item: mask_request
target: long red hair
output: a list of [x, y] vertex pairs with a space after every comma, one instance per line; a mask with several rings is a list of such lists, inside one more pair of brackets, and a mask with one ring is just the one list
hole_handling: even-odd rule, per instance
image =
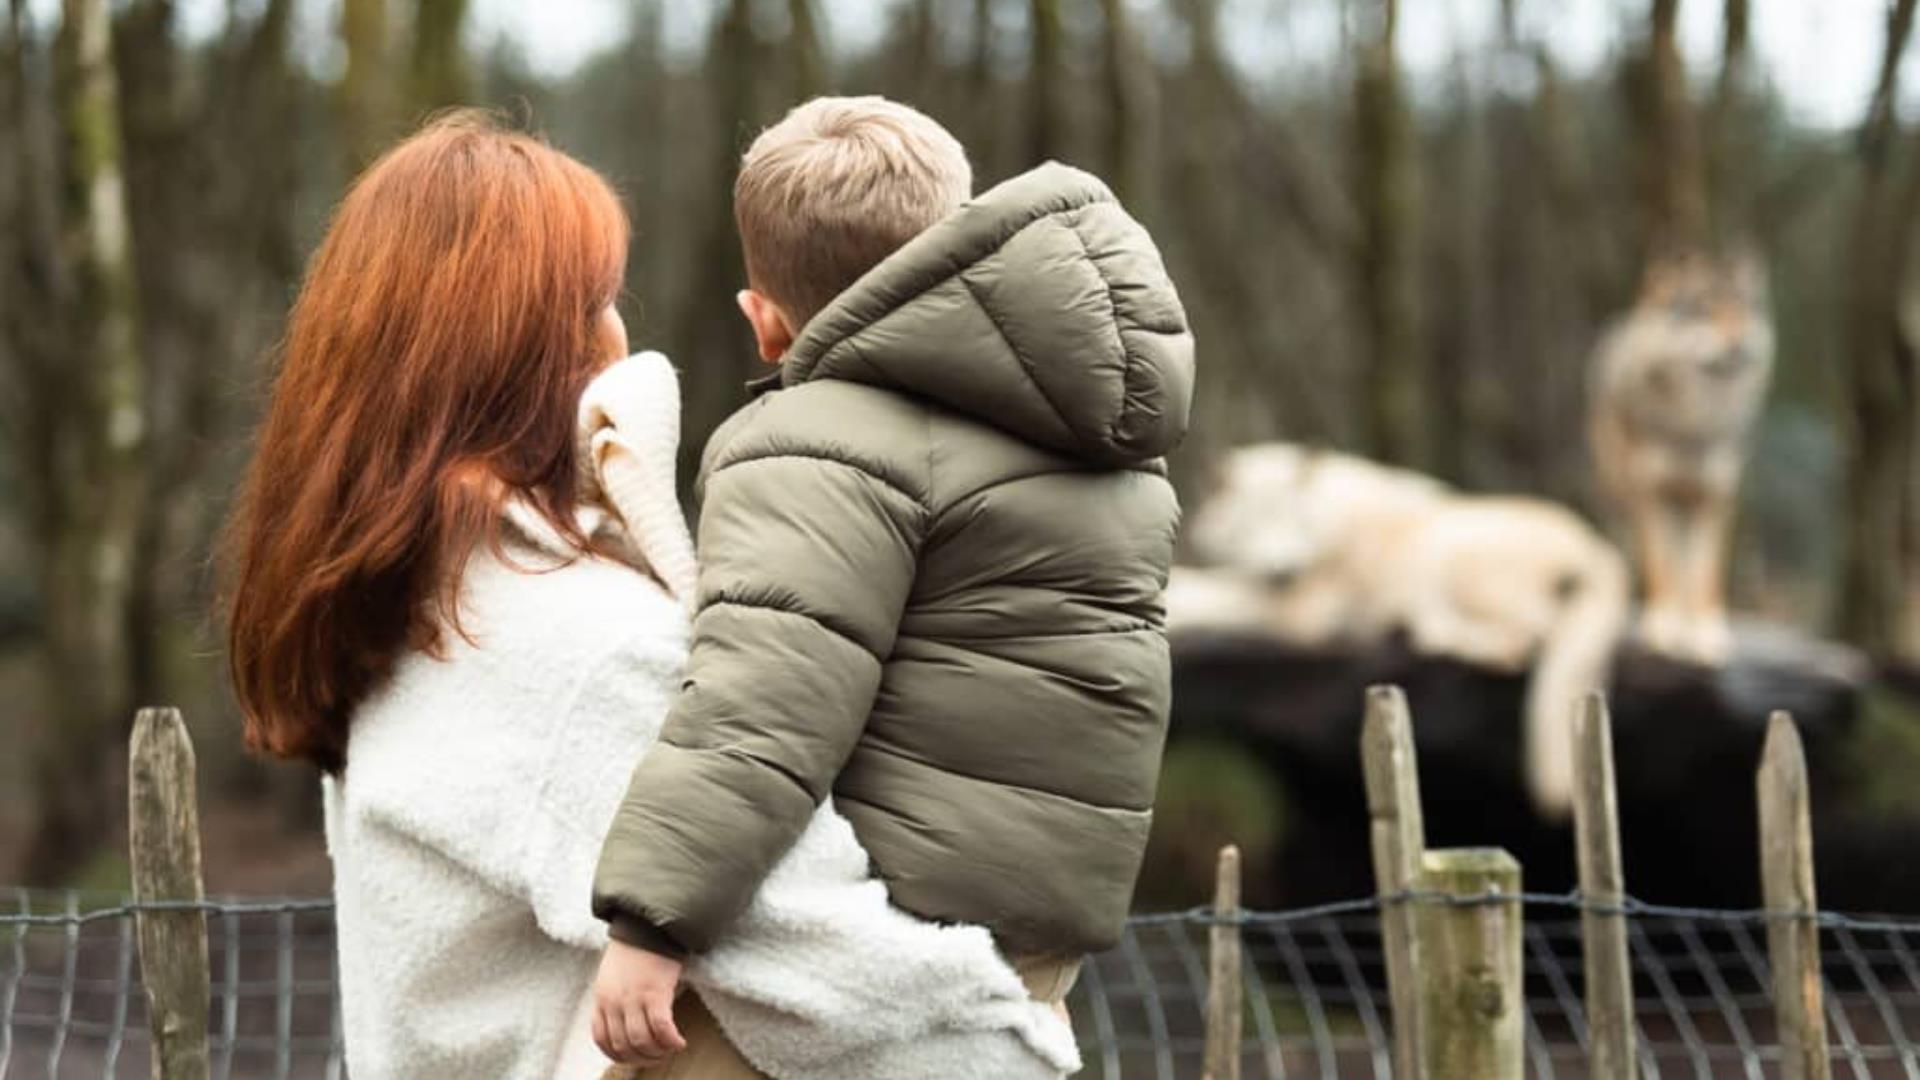
[[574, 426], [579, 395], [604, 361], [596, 336], [600, 314], [618, 295], [629, 230], [620, 202], [601, 176], [535, 138], [500, 129], [481, 113], [442, 116], [388, 152], [357, 179], [333, 218], [291, 312], [263, 425], [228, 534], [230, 667], [250, 748], [338, 772], [345, 766], [350, 714], [407, 649], [438, 650], [444, 627], [457, 627], [457, 585], [467, 557], [482, 543], [498, 544], [502, 499], [523, 496], [577, 547], [588, 545], [574, 523]]

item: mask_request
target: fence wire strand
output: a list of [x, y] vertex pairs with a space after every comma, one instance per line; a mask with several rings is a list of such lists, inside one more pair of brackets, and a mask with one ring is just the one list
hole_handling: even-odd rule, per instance
[[[1662, 905], [1631, 898], [1604, 905], [1571, 893], [1492, 893], [1464, 897], [1409, 891], [1277, 911], [1245, 911], [1222, 918], [1209, 907], [1135, 916], [1117, 948], [1090, 960], [1070, 1001], [1086, 1063], [1085, 1078], [1176, 1080], [1199, 1075], [1204, 1043], [1208, 932], [1222, 922], [1241, 927], [1247, 1018], [1242, 1070], [1246, 1077], [1389, 1077], [1392, 1029], [1378, 916], [1396, 904], [1524, 905], [1525, 1053], [1529, 1077], [1588, 1079], [1580, 915], [1594, 913], [1626, 917], [1634, 971], [1637, 1053], [1644, 1076], [1766, 1078], [1780, 1068], [1762, 930], [1782, 922], [1811, 922], [1820, 929], [1826, 979], [1830, 1058], [1840, 1076], [1920, 1078], [1920, 919]], [[134, 903], [122, 895], [0, 889], [0, 1077], [145, 1077], [151, 1045], [136, 949], [135, 916], [142, 912], [201, 911], [209, 922], [212, 1075], [225, 1080], [343, 1080], [344, 1066], [331, 901], [309, 898], [212, 899], [190, 903]]]

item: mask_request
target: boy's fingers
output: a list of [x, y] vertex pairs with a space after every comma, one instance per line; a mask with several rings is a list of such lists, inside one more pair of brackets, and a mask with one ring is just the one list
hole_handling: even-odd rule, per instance
[[670, 997], [663, 1001], [652, 1004], [647, 1011], [652, 1036], [655, 1043], [668, 1052], [676, 1053], [686, 1049], [687, 1043], [679, 1032], [672, 1016], [672, 1001]]
[[625, 1003], [623, 1017], [630, 1045], [631, 1060], [660, 1058], [666, 1056], [667, 1050], [654, 1041], [643, 1001], [636, 999]]
[[596, 1003], [591, 1012], [591, 1037], [598, 1050], [609, 1059], [613, 1059], [614, 1055], [607, 1034], [607, 1027], [601, 1010]]
[[607, 1037], [607, 1043], [603, 1048], [609, 1058], [617, 1062], [628, 1062], [633, 1054], [633, 1047], [627, 1036], [624, 1020], [621, 1010], [616, 1005], [609, 1005], [600, 1010]]

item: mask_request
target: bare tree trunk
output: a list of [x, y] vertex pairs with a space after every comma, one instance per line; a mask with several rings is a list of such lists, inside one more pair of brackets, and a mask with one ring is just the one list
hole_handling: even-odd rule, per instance
[[33, 404], [57, 414], [55, 453], [39, 480], [52, 486], [43, 502], [52, 515], [39, 523], [50, 671], [58, 716], [36, 742], [32, 773], [39, 816], [26, 866], [33, 880], [58, 881], [90, 855], [110, 827], [112, 748], [131, 714], [129, 607], [134, 551], [145, 489], [146, 391], [136, 309], [136, 284], [122, 161], [122, 136], [113, 63], [111, 11], [108, 0], [66, 0], [58, 42], [57, 116], [61, 132], [60, 257], [71, 277], [61, 322], [69, 352], [65, 376], [42, 387], [53, 396]]
[[1363, 400], [1361, 429], [1366, 450], [1385, 462], [1419, 468], [1429, 463], [1427, 420], [1422, 403], [1428, 387], [1418, 334], [1417, 281], [1418, 208], [1411, 126], [1395, 53], [1399, 0], [1367, 0], [1359, 6], [1360, 29], [1355, 94], [1356, 163], [1362, 225], [1356, 272], [1364, 323]]
[[1141, 130], [1154, 110], [1142, 100], [1150, 92], [1139, 70], [1147, 63], [1137, 47], [1126, 0], [1101, 0], [1104, 21], [1103, 66], [1107, 103], [1106, 160], [1112, 185], [1123, 204], [1132, 205], [1142, 196], [1142, 171], [1140, 167]]
[[[1500, 332], [1492, 333], [1492, 311], [1481, 307], [1478, 330], [1469, 332], [1469, 357], [1478, 359], [1477, 377], [1467, 379], [1456, 429], [1473, 431], [1475, 445], [1485, 449], [1484, 462], [1436, 438], [1435, 463], [1441, 475], [1449, 475], [1450, 458], [1459, 457], [1459, 479], [1474, 486], [1516, 487], [1538, 461], [1531, 452], [1534, 418], [1526, 405], [1539, 374], [1541, 325], [1537, 271], [1533, 259], [1536, 218], [1526, 216], [1529, 195], [1552, 184], [1545, 174], [1537, 111], [1541, 97], [1549, 92], [1544, 76], [1537, 82], [1534, 102], [1523, 102], [1496, 80], [1487, 104], [1486, 169], [1452, 199], [1468, 198], [1483, 184], [1491, 187], [1492, 195], [1480, 208], [1481, 219], [1462, 224], [1477, 231], [1486, 259], [1485, 293], [1497, 309]], [[1517, 0], [1501, 0], [1497, 64], [1518, 66], [1528, 61], [1529, 48], [1521, 38]], [[1433, 315], [1429, 328], [1438, 369], [1449, 319], [1447, 298], [1457, 287], [1455, 274], [1444, 274], [1429, 286]], [[1470, 171], [1483, 155], [1471, 149], [1462, 168]], [[1444, 370], [1435, 370], [1437, 380], [1450, 377]], [[1457, 208], [1445, 216], [1466, 216]], [[1435, 206], [1450, 201], [1436, 195]], [[1436, 227], [1445, 218], [1436, 212]]]
[[129, 672], [131, 696], [138, 701], [159, 701], [163, 642], [167, 635], [163, 617], [164, 524], [178, 486], [170, 482], [185, 448], [195, 442], [185, 433], [190, 398], [213, 391], [195, 376], [208, 359], [208, 324], [214, 320], [213, 302], [196, 303], [195, 288], [205, 289], [204, 274], [181, 273], [181, 251], [225, 240], [216, 229], [201, 229], [199, 202], [209, 196], [202, 179], [214, 169], [189, 142], [175, 40], [175, 6], [172, 0], [139, 0], [121, 16], [114, 34], [114, 58], [122, 132], [130, 232], [132, 237], [146, 389], [148, 491], [132, 551], [129, 596]]
[[1916, 388], [1915, 343], [1904, 328], [1900, 307], [1908, 281], [1911, 215], [1920, 200], [1920, 170], [1911, 171], [1904, 191], [1895, 191], [1893, 157], [1900, 130], [1896, 109], [1901, 62], [1913, 29], [1916, 0], [1898, 0], [1889, 13], [1886, 42], [1875, 90], [1858, 141], [1862, 180], [1853, 229], [1846, 308], [1844, 378], [1849, 415], [1844, 503], [1840, 517], [1844, 530], [1839, 621], [1848, 639], [1879, 655], [1920, 655], [1920, 645], [1904, 622], [1914, 591], [1913, 483]]
[[[237, 146], [272, 145], [276, 150], [244, 200], [246, 207], [246, 243], [265, 276], [259, 287], [270, 296], [282, 296], [301, 271], [301, 255], [294, 232], [294, 216], [301, 171], [297, 133], [300, 90], [290, 62], [295, 0], [270, 0], [246, 41], [231, 79], [235, 88], [253, 106], [234, 138]], [[255, 348], [251, 343], [242, 350], [250, 361]]]
[[1029, 118], [1027, 164], [1031, 165], [1062, 157], [1066, 125], [1064, 118], [1063, 26], [1060, 0], [1031, 0], [1030, 20]]
[[1647, 209], [1647, 250], [1654, 252], [1694, 249], [1706, 241], [1706, 210], [1699, 145], [1683, 57], [1679, 48], [1677, 24], [1681, 0], [1651, 0], [1650, 26], [1641, 97], [1646, 136], [1643, 140], [1643, 180]]
[[[27, 50], [24, 0], [10, 0], [0, 51], [0, 144], [13, 149], [0, 157], [0, 221], [14, 228], [25, 223], [25, 190], [34, 155], [27, 143]], [[22, 234], [0, 237], [0, 372], [14, 372], [14, 377], [0, 379], [0, 434], [13, 434], [12, 427], [19, 422], [21, 377], [35, 361], [23, 337], [28, 322], [20, 316], [28, 300], [23, 278], [28, 236]]]
[[[5, 287], [0, 306], [0, 326], [17, 362], [0, 366], [5, 388], [8, 426], [17, 437], [15, 461], [53, 462], [58, 431], [56, 412], [44, 406], [58, 394], [60, 328], [46, 314], [56, 312], [63, 283], [54, 227], [58, 205], [52, 163], [52, 141], [45, 125], [50, 111], [30, 70], [45, 59], [36, 46], [26, 0], [10, 0], [9, 112], [11, 145], [20, 150], [5, 157], [12, 170], [7, 217]], [[38, 531], [56, 519], [54, 485], [29, 478], [22, 484], [27, 518]]]
[[416, 0], [410, 72], [411, 104], [416, 117], [438, 109], [471, 101], [473, 94], [472, 81], [466, 65], [462, 36], [469, 0]]
[[691, 492], [701, 448], [707, 435], [741, 402], [741, 383], [759, 373], [746, 329], [732, 299], [747, 283], [731, 208], [731, 191], [738, 172], [740, 155], [757, 115], [758, 70], [761, 66], [752, 24], [753, 0], [729, 0], [714, 25], [708, 46], [704, 78], [712, 105], [712, 123], [718, 135], [707, 171], [713, 196], [704, 230], [696, 234], [703, 280], [688, 295], [683, 321], [687, 352], [686, 421], [680, 475], [682, 490]]
[[1751, 17], [1750, 0], [1724, 0], [1722, 62], [1717, 99], [1724, 102], [1743, 88], [1742, 84], [1751, 77]]
[[667, 119], [673, 107], [673, 91], [664, 75], [662, 44], [665, 0], [640, 0], [635, 4], [628, 62], [635, 76], [627, 107], [633, 119], [631, 142], [623, 146], [618, 168], [639, 188], [632, 208], [634, 233], [641, 240], [630, 245], [628, 292], [671, 310], [663, 291], [674, 264], [684, 259], [664, 238], [673, 231], [671, 174], [657, 149], [669, 144]]
[[[168, 592], [154, 601], [156, 609], [177, 618], [195, 616], [209, 607], [212, 587], [198, 554], [210, 549], [221, 509], [216, 501], [185, 497], [191, 491], [223, 483], [215, 450], [236, 426], [235, 410], [243, 404], [229, 388], [244, 384], [278, 331], [280, 313], [301, 269], [301, 253], [294, 233], [295, 207], [301, 176], [299, 86], [288, 61], [295, 0], [270, 0], [252, 21], [233, 28], [209, 76], [209, 89], [191, 113], [192, 142], [169, 156], [169, 175], [154, 180], [178, 188], [197, 179], [181, 159], [203, 158], [204, 187], [187, 187], [154, 274], [143, 270], [143, 297], [158, 294], [155, 277], [196, 277], [179, 304], [188, 321], [189, 349], [165, 372], [173, 399], [167, 424], [154, 426], [164, 451], [155, 455], [150, 539], [141, 548], [163, 568], [155, 577]], [[188, 276], [178, 272], [181, 251], [192, 247], [198, 234], [221, 238], [221, 271]]]
[[[1184, 245], [1195, 285], [1187, 297], [1197, 323], [1236, 321], [1246, 331], [1231, 342], [1217, 342], [1196, 410], [1210, 417], [1237, 415], [1247, 422], [1201, 424], [1176, 464], [1189, 469], [1251, 431], [1268, 438], [1276, 426], [1301, 439], [1336, 439], [1347, 414], [1346, 381], [1337, 371], [1275, 360], [1284, 350], [1270, 345], [1278, 336], [1308, 336], [1316, 331], [1273, 327], [1273, 295], [1256, 271], [1272, 264], [1277, 254], [1248, 240], [1254, 228], [1270, 241], [1294, 233], [1306, 249], [1311, 268], [1329, 275], [1349, 272], [1355, 232], [1351, 207], [1330, 170], [1295, 138], [1286, 119], [1264, 114], [1239, 86], [1220, 42], [1219, 0], [1182, 0], [1176, 7], [1189, 43], [1187, 67], [1169, 82], [1160, 124], [1166, 134], [1160, 158], [1172, 163], [1165, 182], [1172, 191], [1206, 194], [1183, 201], [1183, 228], [1168, 233], [1175, 254]], [[1322, 305], [1337, 309], [1346, 290], [1328, 289]], [[1323, 317], [1331, 324], [1340, 314], [1330, 310]]]
[[796, 103], [810, 99], [826, 92], [831, 85], [824, 45], [821, 39], [814, 0], [788, 0], [790, 31], [789, 46], [793, 68], [793, 96]]
[[[1450, 64], [1449, 103], [1442, 107], [1443, 122], [1434, 144], [1427, 193], [1436, 205], [1447, 205], [1451, 211], [1426, 221], [1424, 290], [1430, 314], [1424, 328], [1430, 384], [1427, 413], [1433, 473], [1450, 482], [1469, 486], [1478, 455], [1468, 437], [1486, 434], [1488, 426], [1477, 422], [1475, 392], [1488, 383], [1507, 384], [1515, 369], [1497, 366], [1503, 355], [1489, 329], [1489, 269], [1498, 264], [1488, 253], [1499, 241], [1526, 236], [1533, 221], [1524, 215], [1529, 208], [1512, 167], [1523, 148], [1513, 105], [1500, 95], [1483, 101], [1476, 95], [1468, 49], [1456, 45]], [[1532, 325], [1532, 296], [1509, 296], [1519, 302], [1502, 313], [1507, 331], [1497, 338], [1526, 341]], [[1505, 202], [1499, 229], [1489, 229], [1486, 219], [1489, 190], [1522, 197]], [[1522, 389], [1538, 380], [1522, 379], [1514, 389]]]
[[[977, 176], [982, 178], [997, 177], [1001, 166], [1003, 140], [999, 138], [998, 80], [995, 70], [994, 54], [997, 42], [995, 18], [996, 0], [973, 0], [971, 54], [967, 74], [972, 108], [968, 112], [971, 136], [967, 141]], [[926, 17], [931, 18], [931, 0], [928, 1]]]
[[346, 67], [336, 91], [341, 133], [339, 143], [344, 152], [347, 175], [354, 175], [376, 157], [392, 134], [393, 108], [388, 42], [389, 27], [385, 0], [342, 0], [339, 30], [346, 54]]
[[1707, 197], [1716, 241], [1740, 240], [1752, 228], [1751, 209], [1755, 193], [1754, 174], [1760, 171], [1752, 158], [1760, 152], [1754, 116], [1750, 0], [1724, 0], [1721, 66], [1706, 127], [1709, 142], [1707, 150]]
[[1504, 64], [1534, 69], [1532, 94], [1525, 98], [1497, 90], [1493, 106], [1492, 202], [1483, 209], [1489, 216], [1493, 306], [1487, 314], [1486, 354], [1495, 363], [1474, 382], [1467, 425], [1477, 445], [1490, 449], [1493, 472], [1476, 478], [1493, 488], [1522, 489], [1577, 503], [1589, 496], [1592, 472], [1584, 441], [1564, 437], [1584, 425], [1587, 350], [1600, 325], [1617, 310], [1627, 248], [1608, 226], [1607, 209], [1585, 159], [1587, 143], [1575, 103], [1548, 47], [1524, 31], [1518, 0], [1504, 0], [1502, 12]]

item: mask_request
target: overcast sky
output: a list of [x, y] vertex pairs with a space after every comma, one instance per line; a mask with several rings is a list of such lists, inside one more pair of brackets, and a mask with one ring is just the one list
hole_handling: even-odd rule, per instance
[[[1851, 124], [1858, 120], [1883, 38], [1885, 0], [1752, 0], [1756, 48], [1768, 73], [1786, 91], [1797, 114], [1812, 124]], [[544, 71], [563, 70], [620, 33], [628, 5], [621, 0], [474, 0], [475, 33], [484, 38], [506, 33], [523, 43], [531, 60]], [[1251, 61], [1262, 51], [1311, 54], [1332, 45], [1334, 1], [1328, 0], [1224, 0], [1237, 32], [1227, 35]], [[1540, 35], [1569, 63], [1585, 66], [1603, 59], [1614, 42], [1622, 18], [1643, 18], [1645, 0], [1523, 0], [1521, 10], [1536, 22]], [[1403, 0], [1403, 54], [1415, 73], [1434, 73], [1463, 40], [1485, 39], [1493, 30], [1498, 0]], [[870, 42], [883, 26], [887, 0], [823, 0], [836, 47], [853, 49]], [[1719, 43], [1720, 0], [1688, 0], [1682, 6], [1688, 54], [1702, 65], [1710, 63]], [[697, 22], [701, 4], [676, 0], [680, 23]], [[1164, 2], [1136, 2], [1136, 8], [1165, 7]], [[678, 30], [691, 36], [698, 27], [682, 25]]]
[[[1798, 117], [1823, 126], [1855, 123], [1862, 109], [1881, 42], [1886, 0], [1752, 0], [1757, 48], [1768, 75], [1782, 87]], [[481, 45], [509, 35], [540, 73], [560, 74], [623, 37], [630, 0], [473, 0], [472, 36]], [[1224, 0], [1232, 33], [1226, 35], [1244, 63], [1261, 67], [1326, 56], [1333, 41], [1337, 0]], [[1584, 68], [1606, 57], [1623, 18], [1642, 18], [1646, 0], [1522, 0], [1522, 10], [1566, 63]], [[1403, 54], [1417, 77], [1436, 73], [1462, 41], [1484, 40], [1492, 28], [1499, 0], [1403, 0]], [[834, 48], [853, 51], [872, 43], [883, 28], [891, 0], [822, 0]], [[1687, 0], [1683, 3], [1685, 39], [1690, 56], [1705, 66], [1718, 45], [1720, 0]], [[669, 34], [681, 41], [697, 41], [710, 5], [692, 0], [668, 2]], [[207, 33], [223, 19], [229, 0], [179, 0], [183, 21], [191, 32]], [[306, 41], [326, 43], [337, 0], [300, 0]], [[32, 0], [42, 19], [52, 19], [59, 0]], [[1910, 101], [1920, 101], [1920, 77], [1909, 76]], [[1163, 0], [1132, 0], [1143, 11], [1164, 7]]]

